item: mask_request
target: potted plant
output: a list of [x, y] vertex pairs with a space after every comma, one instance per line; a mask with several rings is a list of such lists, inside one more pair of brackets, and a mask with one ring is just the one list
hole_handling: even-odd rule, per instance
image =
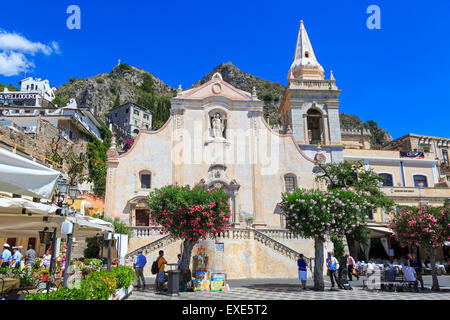
[[245, 219], [246, 222], [248, 227], [252, 227], [253, 223], [253, 222], [255, 219], [255, 217], [253, 216], [247, 216]]

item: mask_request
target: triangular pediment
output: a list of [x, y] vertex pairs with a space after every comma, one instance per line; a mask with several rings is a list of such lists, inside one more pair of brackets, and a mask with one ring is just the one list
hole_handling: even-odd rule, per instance
[[183, 91], [177, 97], [185, 99], [203, 99], [216, 96], [219, 97], [225, 97], [232, 100], [247, 101], [253, 101], [257, 100], [256, 97], [252, 98], [252, 94], [236, 88], [230, 84], [224, 81], [219, 73], [215, 73], [211, 80], [205, 83], [198, 87]]

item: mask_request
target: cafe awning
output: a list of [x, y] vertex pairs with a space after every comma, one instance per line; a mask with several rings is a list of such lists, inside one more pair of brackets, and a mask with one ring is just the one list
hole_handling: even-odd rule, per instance
[[57, 171], [1, 148], [0, 149], [0, 191], [40, 198], [50, 199], [52, 195], [58, 178], [61, 173]]
[[387, 237], [393, 234], [393, 230], [389, 228], [381, 226], [368, 226], [368, 229], [371, 231], [370, 236], [372, 238], [376, 238]]
[[70, 222], [74, 224], [74, 229], [73, 233], [74, 237], [79, 238], [93, 237], [98, 233], [105, 233], [109, 231], [113, 232], [114, 228], [111, 223], [98, 219], [87, 216], [76, 215], [75, 217], [69, 216], [60, 216], [55, 214], [58, 208], [54, 205], [48, 205], [40, 203], [36, 203], [20, 198], [0, 198], [0, 237], [38, 237], [38, 232], [47, 227], [51, 230], [57, 227], [57, 237], [64, 237], [65, 235], [61, 234], [61, 226], [63, 222]]

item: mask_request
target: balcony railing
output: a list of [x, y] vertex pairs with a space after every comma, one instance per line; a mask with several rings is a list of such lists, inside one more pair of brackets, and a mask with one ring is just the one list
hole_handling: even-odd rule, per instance
[[307, 80], [295, 79], [291, 79], [290, 82], [291, 88], [296, 89], [305, 89], [326, 90], [336, 90], [338, 89], [336, 85], [335, 84], [335, 80]]

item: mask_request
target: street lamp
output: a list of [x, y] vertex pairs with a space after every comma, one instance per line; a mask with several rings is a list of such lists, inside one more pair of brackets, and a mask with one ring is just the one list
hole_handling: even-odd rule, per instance
[[95, 237], [97, 244], [101, 246], [101, 255], [102, 267], [103, 265], [103, 251], [105, 238], [103, 234], [101, 234], [97, 233]]
[[77, 197], [78, 190], [76, 185], [70, 185], [68, 189], [68, 192], [70, 199], [75, 200]]
[[43, 231], [40, 231], [38, 232], [39, 234], [40, 243], [46, 244], [47, 245], [51, 243], [53, 236], [53, 232], [48, 230], [50, 229], [47, 227], [45, 227]]
[[107, 266], [107, 270], [110, 271], [111, 269], [111, 242], [113, 238], [113, 236], [112, 232], [109, 231], [106, 235], [106, 240], [108, 243], [108, 249]]

